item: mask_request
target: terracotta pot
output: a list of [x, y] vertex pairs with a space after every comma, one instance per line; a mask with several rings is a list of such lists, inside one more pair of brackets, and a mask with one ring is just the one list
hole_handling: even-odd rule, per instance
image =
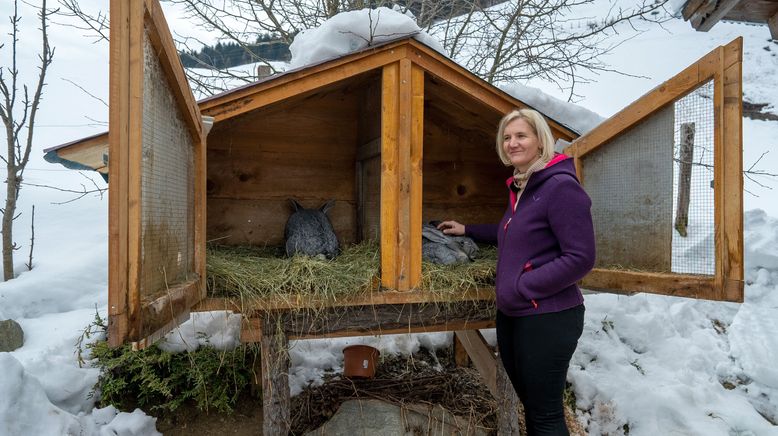
[[344, 369], [343, 373], [345, 377], [352, 378], [372, 378], [375, 376], [377, 360], [380, 354], [379, 350], [373, 347], [365, 345], [351, 345], [343, 349], [344, 357]]

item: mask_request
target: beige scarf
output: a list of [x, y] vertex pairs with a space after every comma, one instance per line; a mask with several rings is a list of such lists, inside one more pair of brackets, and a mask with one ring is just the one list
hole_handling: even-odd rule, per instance
[[549, 161], [545, 160], [541, 157], [534, 162], [528, 169], [526, 172], [522, 173], [518, 169], [514, 169], [514, 175], [513, 173], [514, 181], [514, 185], [521, 190], [526, 186], [527, 181], [532, 174], [537, 171], [543, 169], [547, 165]]

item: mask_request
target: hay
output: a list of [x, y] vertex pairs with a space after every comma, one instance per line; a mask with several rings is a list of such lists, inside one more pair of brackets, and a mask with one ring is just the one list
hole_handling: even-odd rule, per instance
[[[271, 247], [253, 247], [209, 246], [207, 254], [207, 281], [210, 295], [253, 300], [271, 298], [294, 301], [306, 298], [324, 303], [341, 301], [357, 297], [371, 291], [378, 290], [380, 281], [380, 252], [377, 242], [364, 242], [347, 247], [336, 259], [329, 260], [296, 255], [290, 258], [284, 257], [282, 249]], [[494, 282], [496, 251], [494, 247], [481, 248], [480, 257], [471, 263], [458, 265], [438, 265], [423, 261], [422, 270], [422, 289], [453, 299], [464, 291], [493, 286]]]

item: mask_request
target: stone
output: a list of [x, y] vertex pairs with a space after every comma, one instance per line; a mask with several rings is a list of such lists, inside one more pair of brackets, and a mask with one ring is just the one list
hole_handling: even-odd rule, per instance
[[21, 347], [24, 341], [24, 334], [20, 325], [13, 320], [9, 319], [8, 320], [0, 321], [0, 352], [6, 352], [13, 351]]
[[368, 434], [372, 436], [411, 436], [421, 434], [435, 436], [459, 435], [464, 436], [477, 436], [486, 435], [484, 429], [475, 427], [473, 423], [464, 418], [458, 417], [452, 414], [439, 405], [411, 404], [399, 406], [375, 399], [360, 400], [356, 399], [345, 401], [331, 419], [319, 428], [306, 434], [305, 436], [354, 435]]

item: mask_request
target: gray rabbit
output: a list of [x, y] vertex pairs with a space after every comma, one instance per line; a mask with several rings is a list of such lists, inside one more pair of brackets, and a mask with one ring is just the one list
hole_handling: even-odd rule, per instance
[[463, 236], [455, 236], [447, 235], [437, 229], [435, 220], [429, 224], [422, 225], [422, 257], [429, 262], [440, 264], [449, 264], [470, 262], [476, 257], [478, 249], [477, 245], [471, 238]]
[[324, 255], [328, 259], [333, 259], [339, 252], [339, 244], [331, 223], [326, 214], [334, 204], [334, 200], [329, 200], [318, 209], [304, 209], [295, 199], [290, 199], [294, 211], [288, 219], [285, 227], [286, 253], [288, 257], [297, 254], [302, 254], [310, 256]]

